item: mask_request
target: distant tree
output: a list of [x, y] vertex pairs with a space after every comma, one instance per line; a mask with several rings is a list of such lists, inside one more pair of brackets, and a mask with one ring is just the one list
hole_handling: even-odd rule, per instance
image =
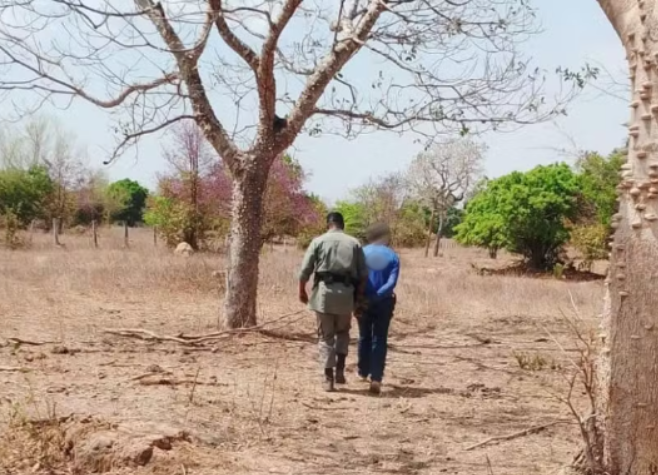
[[[201, 178], [209, 171], [213, 164], [214, 158], [211, 148], [198, 126], [193, 121], [189, 120], [176, 125], [173, 130], [172, 139], [163, 149], [164, 156], [175, 171], [179, 189], [176, 197], [177, 213], [178, 220], [174, 220], [180, 228], [180, 241], [185, 242], [195, 249], [199, 249], [200, 243], [209, 227], [201, 209], [202, 191]], [[167, 228], [163, 226], [163, 231]]]
[[103, 172], [96, 171], [89, 171], [80, 181], [77, 187], [72, 193], [75, 204], [75, 211], [71, 225], [76, 226], [80, 225], [84, 226], [88, 226], [94, 221], [99, 224], [103, 222], [109, 222], [111, 214], [123, 207], [123, 199], [112, 199], [108, 191], [109, 181]]
[[107, 191], [110, 199], [121, 203], [121, 207], [112, 213], [111, 218], [112, 222], [123, 222], [130, 226], [134, 226], [138, 223], [143, 222], [143, 215], [148, 195], [148, 190], [142, 186], [136, 181], [129, 179], [123, 179], [110, 184]]
[[[407, 173], [407, 180], [410, 193], [430, 210], [431, 214], [428, 226], [431, 231], [435, 218], [438, 222], [434, 252], [434, 256], [438, 255], [440, 241], [449, 210], [464, 199], [481, 177], [483, 165], [483, 155], [486, 148], [483, 144], [476, 142], [469, 138], [460, 138], [446, 141], [435, 145], [430, 149], [420, 153], [412, 162]], [[428, 232], [425, 255], [429, 254], [430, 233]]]
[[370, 180], [365, 184], [351, 191], [347, 200], [339, 201], [336, 205], [336, 210], [341, 212], [344, 216], [346, 221], [346, 231], [361, 239], [365, 239], [365, 232], [368, 226], [378, 222], [385, 222], [391, 227], [394, 245], [412, 247], [418, 245], [424, 240], [427, 223], [425, 209], [420, 202], [409, 197], [408, 192], [404, 178], [398, 174], [393, 174]]
[[345, 232], [361, 240], [365, 239], [365, 233], [368, 226], [366, 206], [362, 203], [356, 201], [344, 200], [340, 200], [334, 205], [333, 210], [342, 214], [345, 221]]
[[619, 171], [627, 156], [627, 151], [619, 148], [606, 157], [594, 152], [586, 152], [581, 155], [576, 162], [575, 169], [579, 174], [581, 189], [578, 204], [578, 213], [570, 228], [570, 245], [577, 250], [583, 259], [580, 265], [582, 269], [589, 270], [595, 260], [606, 259], [609, 252], [608, 241], [613, 231], [611, 220], [618, 208], [617, 193], [617, 188], [621, 180]]
[[19, 226], [26, 227], [32, 220], [45, 217], [47, 213], [48, 200], [54, 189], [54, 184], [45, 167], [41, 166], [33, 166], [27, 170], [13, 169], [0, 170], [0, 215], [11, 215], [12, 219], [17, 220]]
[[617, 212], [618, 205], [617, 198], [617, 187], [621, 181], [619, 172], [627, 157], [626, 150], [614, 150], [607, 158], [595, 152], [588, 152], [583, 154], [576, 163], [576, 170], [581, 174], [582, 188], [582, 193], [586, 206], [581, 213], [581, 220], [595, 220], [602, 225], [609, 226], [613, 215]]
[[[193, 246], [202, 247], [206, 245], [206, 237], [220, 238], [226, 235], [231, 214], [232, 185], [230, 176], [223, 162], [211, 153], [210, 159], [203, 159], [200, 163], [206, 164], [197, 168], [195, 173], [185, 166], [175, 166], [169, 174], [159, 177], [158, 197], [150, 200], [146, 223], [156, 225], [170, 244], [174, 245], [183, 240]], [[301, 166], [295, 159], [287, 155], [282, 155], [273, 162], [266, 186], [261, 240], [266, 241], [278, 236], [297, 236], [317, 227], [321, 217], [317, 202], [303, 190], [305, 175]], [[183, 148], [180, 156], [192, 157], [189, 148]], [[184, 131], [188, 144], [190, 141], [190, 131]], [[195, 145], [194, 150], [204, 150], [202, 146]]]
[[307, 230], [317, 228], [318, 223], [322, 222], [322, 208], [318, 199], [308, 196], [303, 187], [306, 176], [300, 163], [290, 155], [285, 154], [275, 160], [270, 171], [265, 192], [263, 227], [261, 233], [262, 240], [266, 241], [278, 236], [298, 236]]
[[53, 218], [59, 218], [60, 228], [72, 223], [76, 209], [76, 193], [83, 185], [91, 171], [86, 164], [85, 151], [77, 145], [75, 135], [66, 129], [56, 120], [42, 116], [29, 121], [21, 127], [3, 128], [0, 132], [0, 167], [23, 170], [27, 170], [33, 167], [44, 167], [53, 182], [53, 190], [47, 201], [47, 211], [44, 217], [50, 223]]
[[467, 205], [463, 222], [456, 227], [456, 239], [463, 244], [479, 246], [487, 248], [493, 253], [502, 246], [511, 252], [523, 255], [530, 267], [539, 270], [548, 270], [558, 261], [558, 253], [570, 236], [565, 221], [574, 219], [577, 215], [580, 186], [579, 178], [567, 164], [556, 164], [548, 166], [539, 166], [526, 173], [516, 172], [488, 182], [487, 187], [472, 199]]
[[463, 219], [464, 215], [464, 210], [460, 208], [454, 206], [448, 209], [442, 231], [442, 236], [448, 238], [453, 238], [456, 232], [455, 227], [461, 223]]

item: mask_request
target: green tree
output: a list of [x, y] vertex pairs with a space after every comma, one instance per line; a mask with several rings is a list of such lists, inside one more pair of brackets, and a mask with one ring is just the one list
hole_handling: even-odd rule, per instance
[[594, 152], [584, 153], [577, 162], [575, 169], [580, 174], [581, 192], [578, 207], [578, 214], [575, 222], [570, 230], [571, 237], [570, 244], [583, 256], [582, 269], [590, 269], [595, 260], [606, 259], [609, 251], [607, 242], [613, 231], [611, 224], [612, 216], [617, 212], [618, 206], [616, 189], [621, 179], [619, 172], [622, 165], [626, 160], [627, 152], [621, 149], [614, 151], [606, 157]]
[[396, 218], [392, 224], [393, 244], [397, 246], [408, 247], [415, 247], [421, 245], [425, 240], [429, 223], [430, 211], [417, 200], [405, 199], [401, 205], [397, 213]]
[[136, 181], [128, 179], [124, 179], [113, 183], [108, 187], [108, 194], [111, 200], [115, 200], [122, 204], [111, 214], [111, 220], [115, 222], [126, 222], [130, 227], [143, 221], [143, 215], [148, 195], [148, 190], [142, 186]]
[[448, 239], [453, 238], [456, 232], [455, 227], [461, 223], [463, 219], [464, 215], [464, 210], [453, 206], [454, 207], [449, 208], [446, 215], [446, 220], [444, 224], [443, 223], [442, 235]]
[[42, 218], [46, 215], [48, 198], [53, 194], [54, 184], [45, 167], [41, 166], [33, 166], [26, 170], [11, 168], [0, 171], [0, 215], [11, 215], [13, 219], [17, 220], [21, 227], [26, 227], [33, 219]]
[[338, 201], [334, 207], [334, 210], [342, 214], [345, 221], [345, 232], [359, 239], [364, 239], [365, 237], [366, 230], [369, 224], [367, 217], [367, 210], [365, 204], [355, 201], [342, 200], [344, 201]]
[[486, 188], [472, 199], [467, 206], [463, 222], [456, 227], [456, 239], [463, 244], [479, 246], [493, 250], [503, 247], [512, 252], [522, 254], [530, 267], [539, 270], [548, 270], [557, 262], [559, 251], [569, 238], [567, 220], [575, 220], [580, 189], [580, 179], [568, 165], [562, 163], [548, 166], [539, 166], [526, 173], [516, 172], [488, 182]]
[[610, 225], [612, 216], [617, 212], [617, 193], [616, 188], [621, 179], [619, 173], [620, 168], [626, 160], [626, 152], [622, 150], [616, 150], [606, 157], [596, 153], [590, 152], [583, 154], [576, 164], [576, 170], [581, 174], [582, 192], [585, 204], [581, 218], [590, 221], [595, 221], [606, 226]]

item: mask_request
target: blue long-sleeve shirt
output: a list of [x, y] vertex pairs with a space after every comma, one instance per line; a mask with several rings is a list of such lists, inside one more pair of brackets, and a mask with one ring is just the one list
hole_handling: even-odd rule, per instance
[[364, 252], [369, 275], [366, 290], [366, 297], [371, 300], [380, 300], [393, 295], [399, 276], [400, 263], [398, 255], [389, 247], [381, 244], [371, 244], [364, 247]]

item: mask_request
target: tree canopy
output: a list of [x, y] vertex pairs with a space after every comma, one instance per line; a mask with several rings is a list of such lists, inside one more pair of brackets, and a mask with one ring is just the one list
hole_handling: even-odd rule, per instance
[[579, 178], [569, 166], [563, 163], [547, 166], [539, 166], [526, 173], [515, 172], [488, 182], [485, 189], [478, 194], [467, 204], [464, 221], [456, 227], [456, 239], [463, 244], [480, 246], [492, 249], [503, 248], [522, 255], [526, 258], [530, 266], [536, 269], [547, 269], [557, 262], [559, 251], [569, 238], [567, 220], [576, 218], [580, 183]]
[[33, 166], [26, 170], [15, 168], [0, 170], [0, 215], [11, 214], [16, 218], [21, 226], [27, 226], [32, 220], [45, 217], [48, 199], [53, 194], [54, 184], [48, 173], [47, 169], [43, 166]]
[[143, 215], [148, 195], [148, 190], [136, 181], [127, 178], [115, 182], [110, 185], [108, 189], [108, 195], [120, 204], [117, 209], [113, 212], [111, 217], [113, 221], [122, 222], [132, 226], [143, 221]]

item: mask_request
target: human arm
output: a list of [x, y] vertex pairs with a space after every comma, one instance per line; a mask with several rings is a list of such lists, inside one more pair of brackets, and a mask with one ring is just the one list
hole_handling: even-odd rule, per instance
[[299, 274], [298, 291], [299, 299], [303, 304], [307, 304], [309, 300], [306, 288], [306, 285], [315, 269], [317, 261], [317, 244], [314, 239], [309, 246], [304, 256]]
[[400, 265], [399, 259], [396, 255], [390, 265], [390, 271], [387, 280], [384, 285], [380, 287], [377, 291], [377, 296], [382, 296], [387, 294], [393, 291], [396, 287], [399, 275]]
[[356, 256], [356, 271], [355, 300], [355, 316], [358, 318], [363, 311], [366, 304], [365, 292], [366, 290], [368, 278], [368, 270], [364, 251], [362, 247], [358, 245]]

